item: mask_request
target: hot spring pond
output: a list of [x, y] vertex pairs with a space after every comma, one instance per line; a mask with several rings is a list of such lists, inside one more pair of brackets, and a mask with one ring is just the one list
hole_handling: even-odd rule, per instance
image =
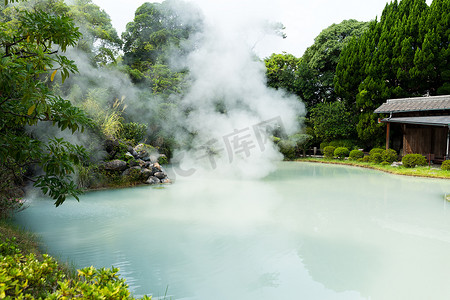
[[47, 251], [60, 259], [69, 261], [79, 268], [92, 265], [96, 267], [118, 267], [135, 295], [152, 294], [154, 299], [163, 298], [167, 290], [166, 299], [226, 300], [301, 299], [381, 299], [450, 299], [450, 202], [444, 201], [444, 195], [450, 192], [450, 180], [424, 179], [391, 175], [369, 170], [350, 167], [303, 163], [281, 163], [277, 171], [262, 180], [249, 181], [216, 179], [179, 178], [175, 184], [161, 188], [149, 187], [92, 192], [82, 196], [80, 203], [70, 199], [57, 209], [49, 199], [34, 199], [29, 202], [30, 208], [17, 215], [16, 222], [40, 235]]

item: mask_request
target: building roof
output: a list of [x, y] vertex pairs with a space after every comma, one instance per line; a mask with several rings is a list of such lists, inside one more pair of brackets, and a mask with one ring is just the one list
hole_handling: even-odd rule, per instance
[[450, 95], [446, 95], [442, 96], [437, 96], [421, 97], [411, 98], [391, 99], [387, 100], [387, 102], [383, 104], [374, 111], [376, 113], [393, 113], [406, 112], [421, 111], [444, 110], [450, 110]]
[[408, 117], [388, 118], [381, 120], [381, 122], [388, 123], [395, 123], [412, 124], [421, 125], [438, 126], [442, 126], [446, 127], [450, 125], [450, 116], [425, 116], [421, 117]]

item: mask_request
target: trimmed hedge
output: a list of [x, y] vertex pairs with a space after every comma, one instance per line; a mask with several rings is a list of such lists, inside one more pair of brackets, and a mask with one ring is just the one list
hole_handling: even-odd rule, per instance
[[349, 151], [348, 148], [344, 147], [340, 147], [336, 148], [334, 152], [334, 156], [338, 157], [338, 158], [342, 159], [348, 156], [349, 155]]
[[397, 161], [398, 157], [397, 152], [395, 150], [391, 149], [387, 149], [382, 152], [382, 160], [383, 162], [387, 162], [391, 164], [395, 161]]
[[417, 166], [425, 166], [427, 165], [427, 161], [425, 157], [423, 155], [419, 154], [406, 154], [402, 159], [402, 163], [404, 167], [409, 168], [413, 168]]
[[382, 153], [378, 152], [375, 152], [370, 155], [369, 154], [370, 162], [378, 164], [382, 162], [383, 160]]
[[349, 159], [351, 160], [355, 160], [362, 159], [364, 157], [364, 153], [360, 150], [354, 150], [350, 151], [349, 155]]

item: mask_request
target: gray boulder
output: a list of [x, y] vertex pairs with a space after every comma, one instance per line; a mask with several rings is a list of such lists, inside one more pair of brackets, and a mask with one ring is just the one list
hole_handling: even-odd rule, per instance
[[172, 182], [169, 178], [165, 178], [161, 180], [161, 183], [166, 184], [171, 184]]
[[152, 171], [146, 168], [142, 168], [144, 169], [141, 169], [141, 175], [144, 181], [146, 181], [150, 178], [149, 177], [153, 175]]
[[150, 176], [146, 182], [144, 183], [152, 185], [153, 184], [157, 184], [161, 183], [161, 182], [158, 178], [154, 176]]
[[155, 175], [154, 176], [160, 179], [163, 179], [167, 177], [167, 174], [163, 172], [157, 172], [153, 174]]
[[118, 160], [113, 160], [105, 163], [104, 166], [105, 170], [114, 171], [125, 171], [123, 170], [127, 169], [127, 162], [120, 160], [116, 159]]
[[141, 167], [137, 166], [132, 166], [134, 167], [129, 168], [124, 171], [123, 170], [122, 176], [127, 176], [134, 175], [138, 176], [139, 175], [140, 177], [141, 171]]

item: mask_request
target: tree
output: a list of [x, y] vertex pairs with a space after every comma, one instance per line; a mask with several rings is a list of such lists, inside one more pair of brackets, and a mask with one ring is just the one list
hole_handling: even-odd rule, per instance
[[351, 113], [346, 108], [343, 102], [339, 101], [334, 101], [336, 102], [322, 103], [317, 104], [311, 111], [311, 121], [314, 129], [314, 133], [320, 141], [330, 141], [338, 139], [345, 139], [351, 137], [354, 132], [354, 124]]
[[[74, 171], [74, 165], [87, 156], [83, 147], [71, 144], [61, 139], [54, 138], [46, 142], [35, 138], [26, 132], [25, 126], [33, 126], [39, 123], [48, 122], [63, 130], [68, 129], [73, 133], [91, 124], [82, 110], [73, 106], [70, 102], [52, 93], [47, 83], [53, 81], [56, 74], [60, 73], [63, 81], [72, 73], [78, 71], [74, 63], [59, 53], [66, 51], [68, 47], [75, 46], [81, 35], [70, 18], [65, 15], [49, 14], [39, 10], [18, 10], [18, 19], [11, 18], [0, 24], [0, 134], [0, 160], [5, 168], [15, 171], [21, 170], [23, 176], [28, 167], [32, 167], [41, 174], [30, 177], [36, 187], [56, 200], [55, 205], [60, 205], [68, 195], [77, 198], [81, 191], [77, 189], [70, 176]], [[12, 8], [5, 7], [1, 10], [4, 16], [4, 11]]]
[[[351, 38], [359, 37], [364, 33], [368, 25], [366, 22], [360, 22], [352, 19], [350, 20], [345, 20], [338, 24], [333, 24], [324, 30], [316, 37], [313, 45], [307, 48], [302, 58], [302, 65], [298, 68], [298, 72], [297, 76], [299, 81], [297, 85], [301, 87], [301, 96], [311, 108], [315, 103], [334, 101], [336, 100], [336, 95], [334, 91], [334, 80], [336, 69], [342, 49], [350, 42]], [[312, 90], [307, 87], [314, 87]]]
[[296, 80], [296, 73], [298, 69], [298, 65], [300, 60], [291, 54], [283, 53], [281, 54], [273, 54], [268, 58], [265, 59], [267, 83], [268, 86], [277, 89], [283, 89], [289, 92], [296, 93], [297, 91]]
[[404, 97], [419, 96], [426, 94], [434, 95], [450, 91], [448, 81], [450, 73], [449, 55], [450, 51], [448, 29], [450, 25], [450, 0], [435, 0], [429, 8], [424, 0], [404, 0], [399, 3], [395, 1], [385, 6], [380, 21], [375, 20], [370, 25], [368, 30], [359, 38], [354, 38], [342, 51], [336, 71], [335, 86], [336, 93], [350, 105], [355, 107], [359, 115], [358, 134], [360, 138], [367, 142], [378, 139], [382, 133], [373, 111], [387, 99]]
[[145, 3], [136, 10], [134, 21], [127, 24], [126, 32], [122, 33], [124, 57], [124, 63], [143, 72], [150, 66], [157, 64], [167, 64], [172, 51], [177, 51], [182, 55], [181, 43], [189, 38], [194, 33], [201, 29], [202, 25], [202, 17], [200, 11], [191, 5], [182, 1], [172, 0], [167, 0], [160, 3]]

